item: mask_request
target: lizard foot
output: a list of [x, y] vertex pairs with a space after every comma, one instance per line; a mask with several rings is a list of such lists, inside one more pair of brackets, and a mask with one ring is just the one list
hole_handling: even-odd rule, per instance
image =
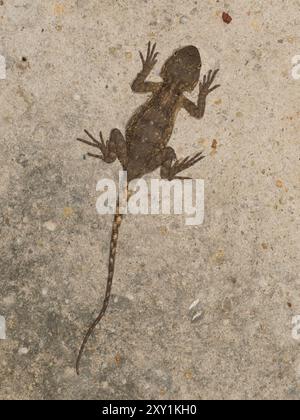
[[100, 140], [98, 140], [86, 130], [84, 131], [91, 141], [80, 138], [77, 138], [77, 140], [87, 145], [98, 149], [102, 153], [100, 154], [88, 153], [87, 155], [101, 160], [107, 163], [112, 163], [118, 158], [124, 168], [127, 163], [127, 155], [126, 144], [124, 138], [122, 134], [119, 130], [115, 129], [111, 131], [109, 140], [105, 142], [101, 131], [100, 134]]
[[180, 177], [176, 176], [176, 175], [185, 170], [191, 167], [206, 157], [204, 155], [203, 157], [203, 152], [198, 152], [195, 156], [191, 157], [187, 157], [183, 159], [177, 160], [176, 160], [172, 166], [167, 169], [169, 170], [165, 174], [164, 178], [166, 178], [170, 181], [176, 179], [192, 179], [188, 177]]

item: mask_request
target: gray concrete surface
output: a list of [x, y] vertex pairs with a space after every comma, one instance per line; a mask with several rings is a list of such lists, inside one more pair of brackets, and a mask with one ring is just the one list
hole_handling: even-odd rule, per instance
[[[0, 115], [0, 196], [1, 258], [0, 313], [6, 320], [6, 340], [0, 340], [0, 398], [5, 399], [147, 399], [300, 399], [300, 343], [292, 337], [292, 318], [300, 314], [299, 283], [299, 116], [300, 82], [292, 78], [292, 57], [300, 53], [299, 19], [300, 7], [297, 0], [250, 1], [138, 0], [74, 0], [56, 1], [2, 0], [0, 7], [0, 54], [6, 58], [7, 78], [0, 81], [1, 110]], [[99, 308], [105, 289], [111, 217], [96, 215], [96, 181], [105, 176], [117, 178], [119, 164], [109, 165], [83, 158], [87, 148], [73, 140], [87, 127], [96, 134], [101, 128], [106, 136], [114, 126], [123, 130], [130, 115], [146, 96], [131, 93], [130, 84], [140, 68], [138, 49], [144, 50], [148, 40], [156, 41], [160, 52], [159, 63], [152, 76], [156, 81], [160, 66], [176, 47], [195, 44], [201, 52], [204, 72], [219, 65], [222, 87], [209, 98], [207, 112], [203, 121], [192, 120], [183, 110], [178, 116], [172, 144], [180, 157], [204, 148], [209, 157], [188, 172], [191, 176], [203, 178], [206, 184], [206, 213], [204, 226], [186, 227], [181, 216], [128, 216], [122, 228], [112, 300], [107, 316], [89, 343], [82, 365], [82, 374], [78, 379], [74, 370], [74, 361], [84, 330]], [[197, 323], [191, 323], [189, 307], [197, 298], [204, 315]], [[233, 19], [229, 26], [222, 21], [222, 11], [229, 12]], [[211, 148], [212, 141], [217, 139], [217, 151]]]

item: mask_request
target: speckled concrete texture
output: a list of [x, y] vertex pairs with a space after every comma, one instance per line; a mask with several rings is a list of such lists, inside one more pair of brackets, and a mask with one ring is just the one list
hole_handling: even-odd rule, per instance
[[[292, 58], [300, 52], [299, 20], [300, 6], [297, 0], [248, 1], [140, 0], [34, 0], [2, 0], [0, 4], [0, 53], [6, 60], [6, 79], [0, 81], [1, 110], [0, 115], [0, 315], [6, 319], [6, 340], [0, 339], [0, 398], [5, 399], [284, 399], [300, 400], [300, 343], [292, 334], [292, 318], [300, 314], [299, 281], [299, 122], [300, 82], [292, 77]], [[131, 114], [148, 96], [131, 93], [130, 84], [141, 67], [138, 50], [144, 50], [149, 40], [158, 42], [159, 61], [151, 76], [151, 80], [158, 80], [159, 69], [175, 48], [191, 44], [200, 48], [204, 73], [220, 66], [218, 80], [222, 86], [209, 97], [206, 115], [202, 121], [192, 119], [184, 110], [179, 113], [171, 143], [180, 157], [204, 150], [208, 157], [186, 174], [205, 180], [205, 224], [187, 228], [182, 216], [127, 216], [122, 226], [112, 300], [107, 315], [90, 341], [83, 359], [81, 376], [77, 378], [74, 368], [76, 354], [86, 327], [99, 310], [105, 290], [111, 222], [111, 216], [99, 216], [95, 210], [97, 181], [104, 177], [118, 178], [118, 164], [109, 165], [84, 157], [88, 149], [74, 140], [86, 128], [96, 134], [101, 129], [106, 137], [115, 126], [123, 131]], [[189, 307], [197, 298], [203, 315], [197, 322], [191, 323]], [[223, 23], [224, 10], [233, 18], [230, 24]], [[197, 90], [190, 96], [196, 100]]]

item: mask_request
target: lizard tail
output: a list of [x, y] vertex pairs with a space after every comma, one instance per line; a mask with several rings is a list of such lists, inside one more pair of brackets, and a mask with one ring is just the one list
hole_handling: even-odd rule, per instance
[[113, 222], [112, 230], [112, 234], [110, 244], [110, 250], [108, 270], [108, 276], [106, 290], [102, 308], [98, 316], [90, 326], [82, 342], [76, 362], [76, 371], [79, 376], [79, 368], [81, 359], [86, 345], [91, 335], [98, 324], [104, 316], [108, 306], [110, 298], [112, 286], [113, 277], [115, 268], [115, 262], [117, 246], [119, 231], [121, 224], [123, 216], [120, 212], [119, 206], [119, 197], [118, 199], [116, 209]]

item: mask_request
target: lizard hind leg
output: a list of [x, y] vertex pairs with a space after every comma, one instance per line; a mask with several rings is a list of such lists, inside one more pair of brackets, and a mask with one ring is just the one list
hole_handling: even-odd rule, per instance
[[127, 147], [125, 139], [123, 135], [120, 130], [116, 129], [113, 129], [110, 134], [110, 136], [109, 140], [106, 145], [108, 154], [112, 157], [117, 158], [120, 162], [124, 170], [125, 169], [127, 168], [128, 159], [127, 154]]
[[198, 153], [192, 157], [187, 157], [183, 159], [176, 159], [175, 162], [168, 160], [161, 166], [161, 176], [163, 179], [167, 179], [170, 181], [174, 179], [191, 179], [187, 177], [182, 177], [176, 176], [176, 175], [185, 170], [191, 167], [206, 157], [204, 155], [203, 157], [203, 152], [200, 152]]
[[172, 162], [176, 160], [176, 154], [173, 148], [169, 147], [167, 147], [156, 153], [155, 153], [147, 163], [147, 167], [148, 171], [149, 172], [153, 171], [160, 167], [163, 172], [163, 168], [167, 168], [171, 166], [172, 166]]
[[98, 154], [88, 153], [88, 156], [100, 159], [107, 163], [113, 163], [118, 158], [124, 170], [127, 166], [127, 148], [125, 140], [123, 134], [117, 129], [113, 129], [110, 134], [110, 137], [108, 141], [105, 141], [103, 137], [102, 132], [100, 132], [100, 140], [98, 140], [91, 134], [86, 130], [84, 130], [87, 136], [89, 137], [91, 141], [79, 138], [77, 140], [90, 146], [98, 149], [102, 154]]

